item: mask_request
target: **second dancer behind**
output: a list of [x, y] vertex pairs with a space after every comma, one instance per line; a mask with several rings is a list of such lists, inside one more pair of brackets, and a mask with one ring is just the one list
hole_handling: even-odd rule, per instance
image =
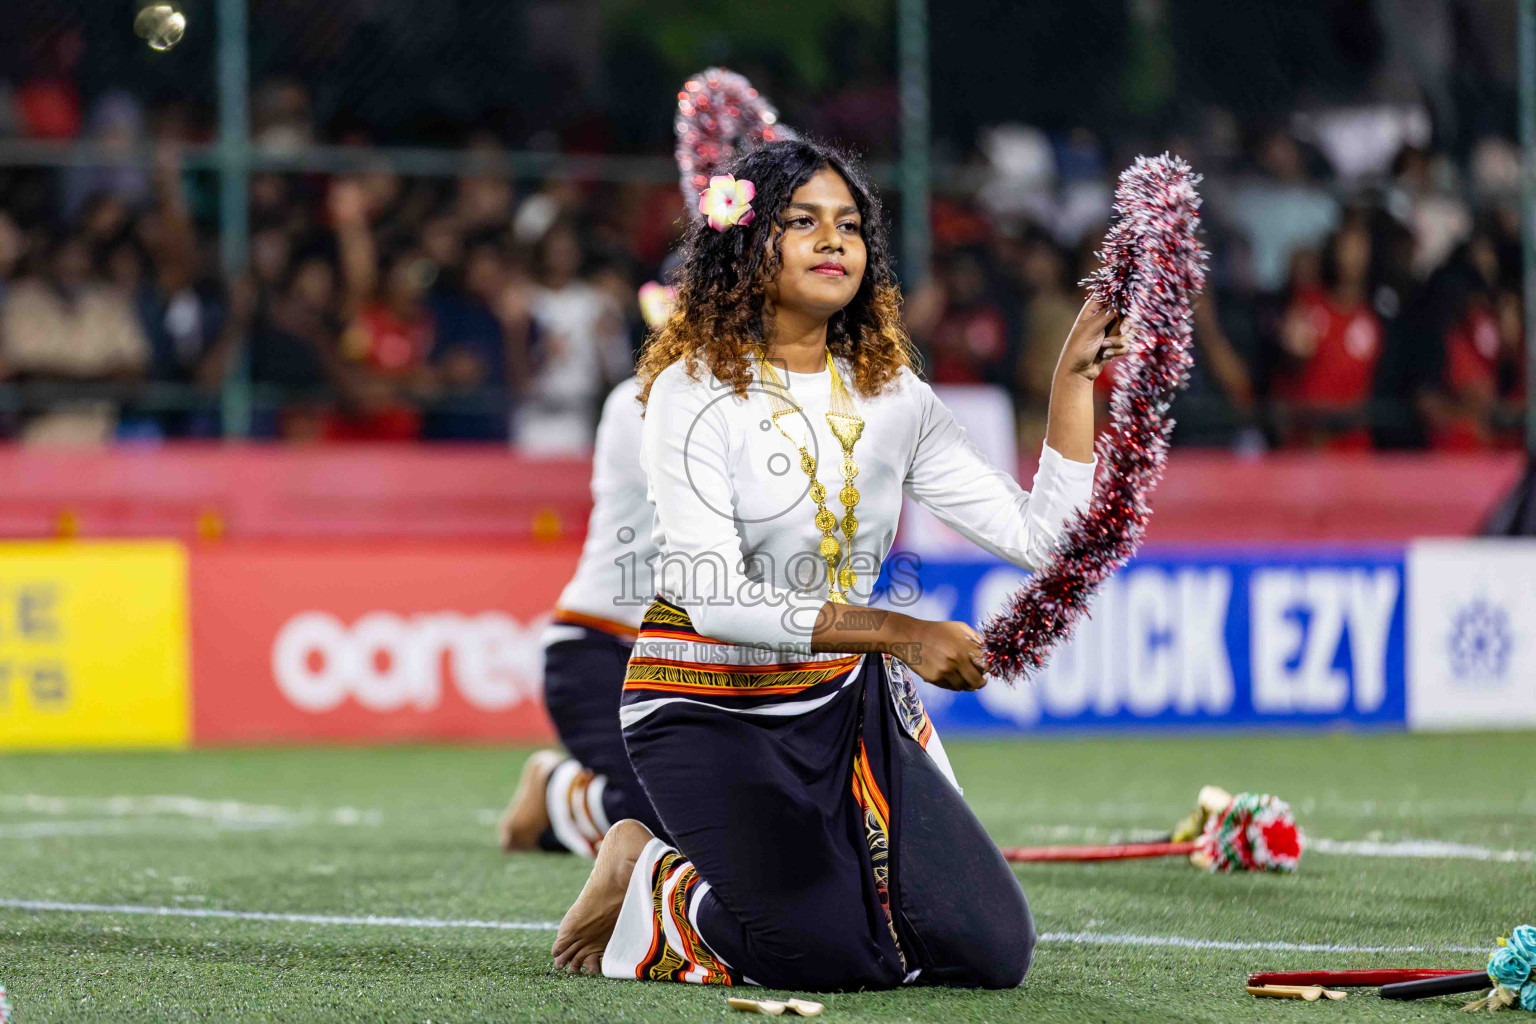
[[593, 856], [612, 821], [635, 817], [657, 832], [661, 828], [630, 765], [617, 715], [627, 664], [644, 610], [652, 598], [653, 516], [640, 459], [641, 414], [637, 403], [638, 383], [632, 376], [615, 387], [605, 401], [595, 436], [591, 490], [593, 505], [576, 571], [563, 590], [543, 638], [545, 704], [565, 752], [542, 749], [527, 758], [516, 791], [496, 826], [500, 846], [508, 852], [541, 849]]
[[856, 163], [829, 148], [799, 140], [767, 144], [741, 159], [704, 194], [709, 220], [691, 231], [672, 320], [651, 338], [638, 370], [646, 411], [641, 448], [656, 516], [658, 598], [646, 615], [628, 668], [620, 717], [631, 762], [674, 846], [637, 821], [618, 822], [605, 840], [586, 886], [562, 922], [554, 947], [557, 965], [615, 977], [819, 989], [888, 988], [916, 979], [984, 987], [1015, 986], [1028, 970], [1036, 935], [1017, 879], [961, 796], [908, 673], [957, 691], [985, 685], [981, 640], [972, 626], [862, 608], [893, 539], [904, 492], [979, 546], [1026, 569], [1040, 565], [1091, 492], [1094, 468], [1092, 382], [1107, 359], [1125, 352], [1109, 311], [1086, 305], [1064, 344], [1053, 384], [1046, 444], [1031, 492], [989, 464], [913, 368], [878, 199]]

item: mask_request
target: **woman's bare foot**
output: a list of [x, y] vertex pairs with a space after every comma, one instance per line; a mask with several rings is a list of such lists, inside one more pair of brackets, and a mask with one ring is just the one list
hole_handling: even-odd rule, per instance
[[616, 924], [628, 884], [638, 857], [653, 836], [643, 824], [633, 819], [625, 819], [613, 825], [604, 837], [589, 878], [580, 894], [561, 921], [552, 950], [557, 967], [573, 972], [600, 974], [602, 955]]
[[535, 849], [540, 835], [551, 825], [546, 801], [546, 786], [551, 772], [563, 759], [563, 754], [554, 750], [541, 750], [530, 756], [523, 768], [516, 791], [498, 823], [497, 831], [500, 848], [506, 852]]

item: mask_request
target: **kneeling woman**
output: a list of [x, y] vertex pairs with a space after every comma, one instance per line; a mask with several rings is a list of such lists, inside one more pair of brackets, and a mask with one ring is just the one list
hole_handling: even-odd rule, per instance
[[627, 671], [620, 716], [631, 761], [675, 847], [630, 821], [609, 832], [585, 889], [563, 919], [553, 951], [559, 966], [614, 977], [813, 989], [889, 988], [915, 979], [985, 987], [1016, 986], [1028, 970], [1036, 933], [1019, 883], [959, 793], [908, 672], [957, 691], [985, 685], [980, 638], [970, 626], [862, 608], [894, 536], [903, 492], [985, 549], [1026, 568], [1038, 565], [1092, 491], [1092, 382], [1104, 360], [1125, 350], [1106, 312], [1085, 306], [1063, 349], [1052, 392], [1047, 441], [1031, 493], [987, 462], [912, 367], [879, 203], [859, 168], [840, 154], [802, 140], [764, 144], [715, 180], [701, 202], [709, 218], [688, 239], [677, 311], [648, 344], [638, 372], [646, 409], [641, 449], [656, 517], [658, 598], [645, 617]]

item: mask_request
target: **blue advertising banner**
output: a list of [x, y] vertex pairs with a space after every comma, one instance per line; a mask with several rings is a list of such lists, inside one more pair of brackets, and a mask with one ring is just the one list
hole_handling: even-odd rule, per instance
[[[1009, 731], [1349, 724], [1400, 728], [1406, 723], [1404, 558], [1402, 550], [1181, 551], [1148, 550], [1108, 582], [1093, 602], [1090, 618], [1031, 683], [1011, 686], [995, 681], [977, 693], [959, 694], [924, 685], [923, 698], [938, 729]], [[939, 561], [896, 553], [887, 562], [877, 603], [925, 618], [962, 620], [980, 624], [1029, 578], [1023, 571], [999, 561]]]

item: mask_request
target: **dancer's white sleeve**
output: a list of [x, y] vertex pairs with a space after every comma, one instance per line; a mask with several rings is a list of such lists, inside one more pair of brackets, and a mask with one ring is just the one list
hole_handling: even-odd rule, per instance
[[1043, 563], [1061, 537], [1072, 514], [1089, 506], [1097, 460], [1085, 463], [1067, 459], [1045, 444], [1030, 492], [1022, 489], [1009, 472], [991, 465], [927, 384], [917, 380], [914, 385], [920, 419], [917, 445], [904, 482], [904, 490], [946, 524], [982, 548], [1022, 568], [1035, 569]]

